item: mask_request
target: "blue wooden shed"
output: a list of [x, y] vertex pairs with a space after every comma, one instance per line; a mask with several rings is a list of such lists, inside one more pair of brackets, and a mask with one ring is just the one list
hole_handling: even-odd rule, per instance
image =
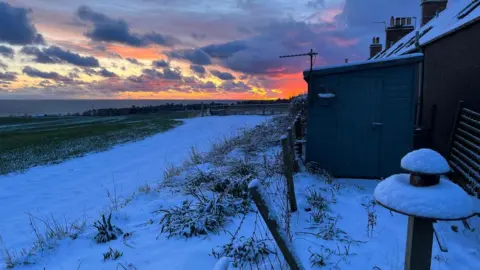
[[313, 161], [337, 177], [362, 178], [377, 178], [386, 177], [392, 174], [401, 172], [400, 161], [403, 156], [413, 149], [414, 123], [419, 84], [419, 78], [423, 57], [421, 53], [389, 59], [368, 61], [343, 65], [322, 67], [304, 71], [304, 77], [308, 84], [308, 109], [306, 154], [307, 162]]

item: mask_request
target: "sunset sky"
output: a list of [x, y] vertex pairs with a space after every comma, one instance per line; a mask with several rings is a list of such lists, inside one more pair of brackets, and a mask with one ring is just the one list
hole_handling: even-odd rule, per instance
[[380, 36], [384, 42], [384, 26], [372, 22], [385, 21], [391, 16], [419, 16], [421, 0], [167, 0], [0, 0], [0, 99], [13, 99], [81, 99], [137, 98], [142, 99], [256, 99], [288, 97], [307, 91], [301, 72], [309, 66], [308, 57], [280, 59], [279, 55], [305, 53], [312, 48], [319, 53], [315, 65], [341, 64], [346, 57], [351, 61], [367, 59], [372, 36]]

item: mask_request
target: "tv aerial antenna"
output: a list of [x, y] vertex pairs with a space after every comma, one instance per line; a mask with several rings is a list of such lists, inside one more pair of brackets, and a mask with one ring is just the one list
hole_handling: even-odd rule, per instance
[[314, 57], [319, 54], [318, 53], [313, 51], [313, 49], [311, 49], [310, 52], [302, 54], [288, 55], [284, 55], [279, 57], [282, 58], [298, 57], [303, 56], [309, 56], [310, 58], [310, 71], [309, 76], [312, 71], [314, 60], [315, 62]]

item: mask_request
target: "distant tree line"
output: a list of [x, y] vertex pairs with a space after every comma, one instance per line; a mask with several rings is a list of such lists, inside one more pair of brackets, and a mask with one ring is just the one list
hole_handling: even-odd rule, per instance
[[[166, 104], [154, 106], [133, 106], [129, 108], [111, 108], [95, 109], [86, 111], [80, 114], [75, 114], [73, 115], [92, 116], [114, 116], [125, 115], [144, 114], [148, 114], [164, 112], [184, 111], [201, 110], [202, 106], [202, 103], [192, 104], [170, 103], [166, 103]], [[231, 105], [240, 104], [268, 104], [289, 103], [291, 99], [278, 99], [276, 100], [258, 100], [240, 101], [231, 103]], [[212, 102], [210, 103], [205, 103], [204, 106], [206, 107], [210, 106], [225, 105], [229, 105], [225, 103]]]

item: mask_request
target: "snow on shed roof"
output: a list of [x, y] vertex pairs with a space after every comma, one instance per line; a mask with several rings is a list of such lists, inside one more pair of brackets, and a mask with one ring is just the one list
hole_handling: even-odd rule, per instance
[[[418, 59], [423, 59], [423, 53], [411, 53], [413, 54], [394, 56], [396, 57], [391, 57], [387, 59], [380, 59], [361, 61], [344, 64], [324, 66], [313, 67], [312, 71], [326, 72], [326, 73], [331, 71], [333, 72], [338, 70], [347, 71], [351, 69], [357, 69], [360, 67], [380, 66], [385, 66], [394, 65], [401, 60], [405, 60], [407, 62], [414, 61]], [[310, 69], [304, 69], [304, 75], [307, 75], [309, 73]]]
[[416, 31], [419, 31], [419, 45], [424, 46], [458, 30], [465, 26], [480, 20], [480, 0], [458, 0], [454, 1], [449, 1], [446, 9], [435, 18], [420, 28], [411, 32], [397, 42], [387, 50], [382, 51], [371, 59], [382, 59], [409, 53], [416, 49], [415, 43]]

